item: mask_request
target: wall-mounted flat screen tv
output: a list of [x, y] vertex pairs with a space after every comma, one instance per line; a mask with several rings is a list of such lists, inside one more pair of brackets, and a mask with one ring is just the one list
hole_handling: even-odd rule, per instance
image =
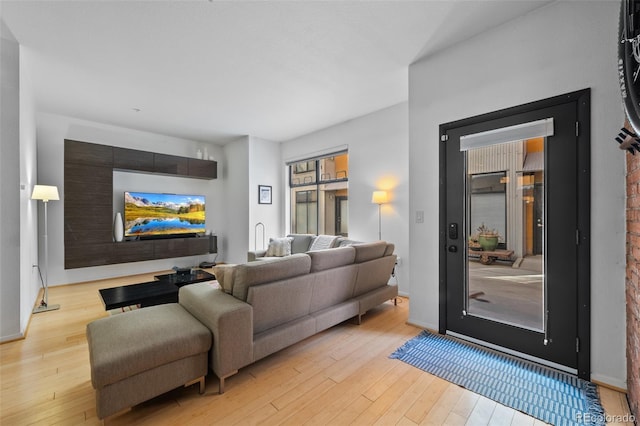
[[152, 238], [169, 238], [173, 236], [194, 236], [205, 232], [205, 197], [201, 195], [192, 195], [157, 193], [132, 192], [126, 191], [124, 195], [124, 220], [125, 236], [129, 237]]

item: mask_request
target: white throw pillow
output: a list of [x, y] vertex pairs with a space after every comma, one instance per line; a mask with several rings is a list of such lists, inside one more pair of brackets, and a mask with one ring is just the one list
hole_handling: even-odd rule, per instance
[[291, 255], [291, 244], [294, 238], [288, 237], [282, 238], [270, 238], [268, 248], [265, 256], [270, 257], [282, 257]]
[[321, 250], [326, 249], [333, 248], [335, 242], [338, 238], [338, 236], [324, 235], [317, 235], [314, 239], [308, 251]]
[[213, 267], [213, 272], [217, 281], [225, 292], [231, 294], [233, 290], [233, 283], [236, 265], [232, 264], [219, 264]]

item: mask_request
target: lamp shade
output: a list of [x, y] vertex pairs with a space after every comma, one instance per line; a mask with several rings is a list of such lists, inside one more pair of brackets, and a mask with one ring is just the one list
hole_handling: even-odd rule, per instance
[[372, 197], [372, 203], [377, 204], [384, 204], [388, 202], [388, 198], [387, 193], [386, 191], [374, 191]]
[[58, 190], [56, 186], [44, 185], [35, 185], [30, 199], [37, 200], [42, 200], [45, 202], [52, 200], [59, 200]]

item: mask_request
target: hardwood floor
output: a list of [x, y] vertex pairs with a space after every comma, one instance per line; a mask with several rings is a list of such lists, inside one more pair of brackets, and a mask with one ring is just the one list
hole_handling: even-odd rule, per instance
[[[420, 330], [407, 324], [409, 299], [401, 298], [398, 306], [386, 303], [366, 314], [360, 326], [347, 322], [314, 336], [243, 369], [227, 380], [225, 394], [217, 395], [217, 378], [208, 376], [205, 396], [198, 395], [197, 386], [180, 388], [107, 419], [105, 425], [137, 424], [144, 425], [210, 424], [321, 425], [325, 424], [388, 425], [442, 424], [453, 425], [539, 425], [539, 421], [396, 360], [387, 359], [389, 354]], [[137, 276], [50, 288], [49, 302], [62, 305], [60, 310], [33, 315], [26, 339], [0, 345], [0, 425], [101, 424], [95, 413], [94, 391], [91, 385], [85, 327], [88, 322], [106, 315], [97, 289], [152, 280], [152, 273]], [[621, 415], [629, 412], [624, 395], [601, 387], [602, 401], [609, 415]]]

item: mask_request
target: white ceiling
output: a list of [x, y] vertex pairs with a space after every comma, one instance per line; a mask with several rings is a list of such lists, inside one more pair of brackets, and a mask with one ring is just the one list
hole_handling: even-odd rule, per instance
[[0, 1], [1, 18], [28, 52], [38, 110], [200, 141], [220, 143], [243, 134], [271, 140], [284, 141], [408, 100], [408, 67], [411, 62], [522, 15], [549, 2], [549, 0], [465, 1], [94, 1]]

